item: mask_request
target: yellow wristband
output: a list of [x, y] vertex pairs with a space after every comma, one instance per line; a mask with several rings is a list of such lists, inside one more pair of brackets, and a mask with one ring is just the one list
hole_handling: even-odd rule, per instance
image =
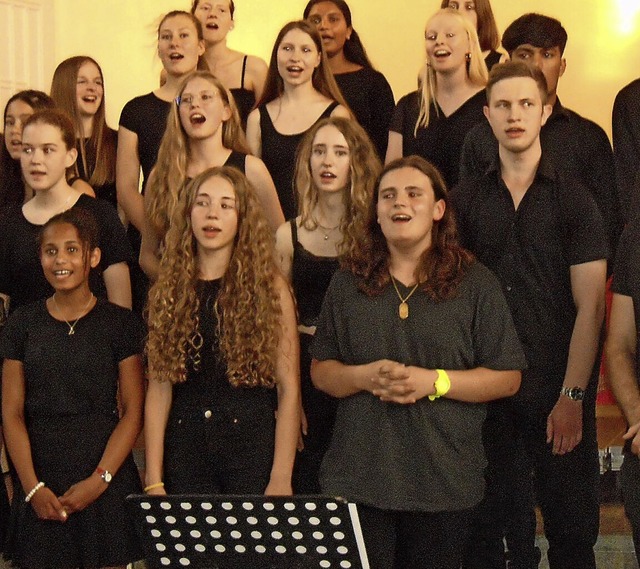
[[158, 488], [164, 487], [164, 482], [159, 482], [150, 485], [144, 488], [144, 491], [145, 493], [153, 489]]
[[437, 369], [437, 378], [434, 384], [435, 394], [427, 396], [431, 402], [447, 394], [450, 389], [451, 385], [450, 379], [446, 371], [442, 369]]

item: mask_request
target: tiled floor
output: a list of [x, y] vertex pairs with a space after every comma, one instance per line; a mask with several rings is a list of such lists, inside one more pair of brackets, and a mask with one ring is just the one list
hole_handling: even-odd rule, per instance
[[[596, 564], [599, 569], [638, 569], [638, 564], [636, 560], [632, 540], [630, 536], [626, 535], [608, 535], [606, 536], [600, 536], [596, 545]], [[539, 538], [538, 542], [543, 554], [539, 569], [549, 569], [546, 552], [548, 546], [545, 538]]]

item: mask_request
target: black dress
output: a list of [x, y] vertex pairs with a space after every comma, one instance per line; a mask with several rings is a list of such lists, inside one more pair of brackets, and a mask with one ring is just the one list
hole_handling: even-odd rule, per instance
[[336, 81], [346, 102], [360, 125], [364, 128], [376, 148], [380, 160], [384, 162], [388, 141], [388, 131], [394, 108], [394, 98], [392, 90], [388, 82], [382, 73], [370, 68], [364, 67], [362, 69], [352, 72], [342, 73], [334, 75]]
[[246, 130], [246, 124], [248, 116], [252, 109], [254, 108], [256, 101], [254, 92], [249, 90], [244, 87], [245, 79], [245, 75], [248, 56], [244, 55], [243, 61], [240, 88], [229, 89], [232, 94], [241, 120], [242, 128]]
[[[303, 132], [287, 135], [279, 133], [275, 128], [265, 104], [258, 107], [260, 114], [261, 141], [262, 151], [262, 159], [272, 177], [285, 218], [290, 219], [297, 215], [296, 201], [293, 186], [293, 181], [297, 149], [305, 134], [311, 129], [313, 125]], [[329, 104], [313, 124], [315, 124], [322, 119], [330, 116], [339, 103], [333, 102]]]
[[[100, 299], [90, 312], [79, 320], [71, 337], [67, 323], [54, 319], [49, 313], [43, 299], [16, 311], [8, 320], [0, 344], [0, 356], [23, 362], [26, 392], [25, 417], [36, 475], [59, 497], [71, 486], [91, 475], [98, 465], [108, 440], [118, 422], [117, 397], [119, 362], [142, 351], [142, 329], [140, 321], [128, 310]], [[142, 557], [133, 527], [125, 510], [124, 498], [131, 493], [141, 493], [140, 477], [130, 454], [104, 493], [83, 511], [70, 515], [66, 523], [39, 520], [30, 504], [24, 501], [25, 496], [20, 483], [16, 484], [5, 555], [16, 563], [32, 569], [63, 569], [81, 567], [87, 568], [124, 565]]]
[[[312, 335], [300, 333], [300, 365], [303, 408], [306, 415], [308, 426], [308, 433], [304, 440], [304, 449], [297, 455], [293, 479], [294, 493], [320, 493], [320, 486], [318, 476], [322, 460], [331, 440], [337, 405], [337, 400], [316, 389], [312, 384], [310, 372], [311, 361], [310, 348], [313, 339]], [[333, 275], [339, 267], [338, 257], [322, 257], [309, 252], [298, 242], [296, 220], [290, 220], [294, 250], [292, 266], [292, 284], [298, 308], [300, 325], [316, 326], [325, 294]]]
[[[81, 140], [76, 138], [76, 149], [78, 153], [78, 157], [76, 162], [78, 170], [79, 177], [88, 183], [97, 165], [97, 151], [96, 147], [90, 144], [88, 138], [84, 138], [85, 159], [87, 168], [85, 172], [85, 165], [82, 159], [81, 148]], [[110, 203], [117, 209], [116, 183], [115, 178], [111, 181], [109, 181], [102, 185], [93, 187], [96, 197]], [[109, 127], [105, 127], [107, 131], [107, 136], [112, 139], [114, 146], [114, 153], [117, 152], [117, 132]]]

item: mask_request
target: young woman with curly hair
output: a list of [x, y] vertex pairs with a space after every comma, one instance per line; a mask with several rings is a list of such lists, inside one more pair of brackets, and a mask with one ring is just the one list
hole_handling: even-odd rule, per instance
[[257, 108], [249, 116], [247, 127], [247, 139], [252, 153], [262, 158], [273, 178], [286, 220], [295, 217], [296, 211], [293, 184], [295, 158], [297, 147], [308, 130], [320, 119], [330, 116], [352, 117], [330, 70], [320, 36], [315, 26], [304, 20], [287, 23], [280, 31], [272, 51], [264, 92]]
[[323, 298], [332, 276], [339, 266], [339, 254], [352, 248], [364, 232], [367, 207], [374, 190], [375, 181], [381, 167], [372, 143], [363, 128], [354, 121], [339, 117], [332, 117], [320, 120], [306, 135], [299, 148], [296, 166], [296, 186], [299, 204], [299, 215], [281, 226], [276, 234], [276, 248], [282, 269], [291, 282], [297, 302], [301, 351], [301, 371], [304, 447], [298, 455], [294, 472], [294, 487], [297, 493], [318, 493], [320, 489], [318, 479], [319, 467], [331, 437], [336, 405], [336, 401], [313, 387], [310, 375], [311, 356], [309, 352]]
[[426, 61], [421, 71], [418, 89], [401, 98], [396, 107], [390, 126], [386, 163], [403, 156], [418, 155], [432, 162], [442, 174], [448, 187], [454, 187], [457, 183], [461, 151], [466, 133], [477, 123], [484, 120], [483, 107], [486, 103], [484, 88], [488, 79], [488, 72], [482, 54], [474, 25], [458, 11], [446, 8], [439, 10], [427, 21], [425, 29]]
[[[291, 478], [300, 423], [299, 354], [294, 305], [290, 290], [274, 259], [272, 236], [250, 183], [237, 169], [226, 166], [208, 169], [191, 181], [179, 197], [165, 241], [167, 249], [161, 260], [158, 279], [150, 290], [148, 324], [149, 336], [147, 347], [149, 378], [145, 415], [146, 466], [146, 490], [151, 493], [264, 493], [284, 496], [292, 493]], [[272, 391], [275, 386], [277, 405]]]
[[486, 401], [512, 395], [519, 388], [521, 368], [526, 364], [498, 280], [457, 243], [455, 224], [442, 178], [434, 167], [420, 157], [411, 157], [392, 162], [382, 171], [367, 216], [364, 233], [342, 260], [344, 269], [335, 274], [325, 297], [312, 350], [312, 379], [318, 388], [339, 399], [332, 439], [322, 465], [320, 480], [323, 494], [343, 496], [357, 504], [371, 568], [416, 567], [458, 568], [474, 505], [483, 497], [485, 461], [481, 433]]
[[169, 226], [169, 220], [185, 184], [191, 179], [208, 168], [225, 165], [234, 166], [246, 176], [254, 188], [268, 223], [274, 231], [284, 220], [273, 181], [263, 162], [254, 156], [249, 155], [236, 107], [230, 94], [220, 81], [207, 71], [194, 71], [182, 81], [175, 104], [170, 111], [166, 130], [159, 149], [158, 160], [150, 176], [145, 197], [146, 220], [142, 238], [140, 265], [151, 279], [157, 278], [158, 258], [162, 242]]
[[[93, 58], [86, 56], [74, 56], [61, 62], [55, 70], [51, 87], [51, 95], [57, 106], [72, 118], [76, 132], [76, 146], [78, 157], [75, 166], [74, 178], [90, 186], [96, 197], [106, 200], [116, 208], [117, 204], [115, 178], [116, 170], [117, 132], [107, 125], [105, 115], [104, 78], [100, 66]], [[74, 180], [69, 182], [77, 189], [81, 189]]]

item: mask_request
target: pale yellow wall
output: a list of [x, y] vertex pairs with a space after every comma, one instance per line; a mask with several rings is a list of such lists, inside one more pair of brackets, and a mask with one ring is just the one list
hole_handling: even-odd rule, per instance
[[[491, 0], [500, 30], [524, 12], [535, 11], [559, 18], [568, 31], [569, 41], [565, 54], [568, 61], [567, 71], [560, 84], [559, 93], [563, 103], [599, 123], [609, 132], [611, 108], [615, 95], [620, 88], [640, 75], [640, 0]], [[189, 1], [152, 0], [55, 0], [55, 61], [82, 53], [95, 57], [101, 64], [105, 73], [109, 122], [116, 127], [121, 107], [133, 96], [147, 92], [156, 87], [160, 68], [155, 53], [155, 26], [160, 13], [173, 9], [189, 7]], [[440, 6], [438, 0], [349, 0], [357, 29], [375, 65], [388, 77], [397, 98], [414, 89], [417, 72], [423, 58], [423, 31], [426, 18]], [[283, 23], [301, 16], [307, 0], [237, 0], [236, 28], [230, 35], [230, 46], [268, 59], [276, 34]]]

